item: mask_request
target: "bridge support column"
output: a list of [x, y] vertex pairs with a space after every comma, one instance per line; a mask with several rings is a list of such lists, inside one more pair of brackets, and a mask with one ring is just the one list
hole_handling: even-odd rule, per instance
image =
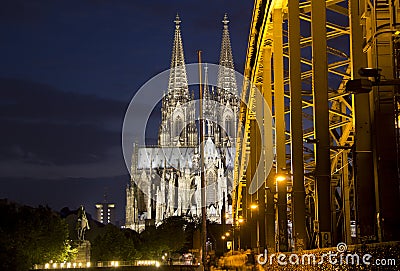
[[291, 99], [290, 108], [291, 112], [290, 116], [291, 138], [291, 155], [293, 182], [292, 204], [293, 222], [293, 235], [295, 250], [306, 249], [308, 244], [306, 230], [305, 215], [306, 217], [305, 204], [304, 169], [303, 163], [303, 141], [302, 108], [302, 91], [301, 76], [300, 31], [299, 8], [299, 0], [288, 0], [289, 38], [289, 66], [290, 88], [290, 95]]
[[312, 85], [314, 100], [314, 134], [316, 142], [314, 146], [316, 148], [315, 157], [316, 164], [315, 175], [315, 206], [316, 206], [314, 231], [316, 235], [316, 246], [328, 247], [332, 245], [331, 240], [332, 225], [331, 224], [331, 192], [330, 175], [331, 171], [330, 166], [330, 147], [329, 124], [328, 87], [328, 74], [326, 30], [326, 0], [313, 0], [311, 3], [311, 22], [312, 44], [312, 66], [313, 70], [312, 79]]
[[[286, 130], [285, 119], [284, 88], [284, 75], [283, 52], [283, 40], [282, 31], [283, 19], [282, 8], [275, 8], [273, 11], [273, 36], [274, 84], [274, 92], [275, 125], [276, 145], [276, 170], [277, 174], [287, 174], [286, 165], [286, 148], [285, 144], [286, 138], [285, 134]], [[278, 239], [279, 251], [288, 251], [288, 232], [287, 201], [287, 182], [285, 180], [277, 183], [278, 197], [277, 210], [278, 208]]]
[[269, 253], [275, 252], [275, 214], [274, 199], [275, 191], [274, 178], [275, 174], [271, 169], [269, 163], [269, 159], [274, 159], [272, 128], [272, 118], [268, 118], [267, 116], [271, 115], [272, 105], [272, 79], [271, 66], [272, 48], [271, 43], [268, 43], [263, 50], [263, 80], [262, 91], [265, 101], [263, 110], [264, 120], [263, 118], [264, 130], [263, 134], [264, 136], [264, 151], [265, 157], [264, 170], [266, 179], [265, 196], [265, 244]]
[[[355, 137], [354, 141], [355, 145], [355, 164], [354, 171], [356, 198], [357, 220], [358, 237], [362, 238], [367, 237], [375, 236], [375, 208], [374, 177], [373, 164], [372, 141], [369, 93], [360, 93], [353, 96], [353, 116], [355, 131]], [[351, 73], [353, 79], [359, 78], [358, 70], [363, 67], [367, 67], [367, 60], [362, 47], [363, 42], [360, 7], [358, 0], [349, 0], [350, 30], [351, 31], [350, 40], [351, 63], [352, 67]], [[347, 235], [346, 240], [349, 245], [350, 241]]]

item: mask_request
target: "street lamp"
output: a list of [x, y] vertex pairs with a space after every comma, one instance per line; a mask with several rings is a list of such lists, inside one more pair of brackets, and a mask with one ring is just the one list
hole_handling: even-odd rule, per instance
[[250, 207], [253, 211], [254, 210], [258, 209], [258, 204], [253, 203], [253, 204], [250, 205]]
[[370, 80], [365, 78], [361, 78], [349, 80], [346, 84], [345, 89], [348, 92], [353, 94], [368, 93], [371, 91], [373, 86], [396, 86], [400, 85], [400, 79], [391, 79], [381, 80], [381, 70], [383, 69], [377, 68], [360, 68], [358, 72], [361, 77], [373, 78], [374, 80]]
[[[234, 228], [231, 229], [233, 233], [232, 238], [232, 239], [230, 238], [231, 234], [230, 231], [225, 232], [225, 233], [221, 238], [224, 240], [226, 240], [226, 243], [223, 245], [226, 245], [227, 252], [231, 251], [231, 253], [234, 249], [233, 245], [234, 241]], [[224, 249], [225, 251], [225, 248]]]
[[[235, 222], [235, 227], [237, 227], [238, 231], [239, 234], [237, 235], [238, 239], [237, 238], [238, 243], [237, 246], [239, 251], [240, 251], [241, 245], [241, 237], [240, 239], [241, 231], [241, 226], [244, 222], [245, 221], [242, 216], [239, 216], [237, 220], [238, 223], [236, 224]], [[235, 240], [235, 231], [234, 233], [233, 240]], [[232, 229], [235, 230], [235, 228]], [[235, 246], [234, 247], [235, 249]]]
[[276, 175], [275, 179], [277, 182], [278, 183], [285, 181], [286, 181], [287, 177], [286, 176], [282, 174], [277, 174], [279, 175]]
[[258, 200], [256, 200], [256, 202], [251, 204], [250, 206], [251, 214], [252, 221], [254, 221], [253, 215], [253, 211], [257, 211], [256, 218], [255, 216], [256, 222], [256, 235], [257, 253], [260, 253], [260, 241], [259, 224], [259, 214], [258, 210], [259, 206], [258, 204]]
[[221, 236], [222, 242], [222, 252], [224, 255], [225, 251], [225, 245], [226, 247], [225, 239], [226, 239], [225, 235], [223, 235]]
[[275, 177], [276, 189], [278, 197], [277, 201], [278, 223], [278, 232], [279, 236], [278, 241], [279, 239], [277, 251], [288, 251], [287, 220], [287, 185], [288, 175], [286, 169], [282, 169]]

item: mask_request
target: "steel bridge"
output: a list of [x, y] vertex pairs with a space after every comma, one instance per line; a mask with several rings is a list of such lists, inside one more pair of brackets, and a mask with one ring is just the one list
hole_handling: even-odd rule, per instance
[[399, 0], [314, 0], [310, 1], [274, 0], [256, 0], [254, 4], [244, 75], [249, 80], [244, 82], [240, 112], [234, 175], [233, 204], [234, 228], [234, 247], [242, 249], [285, 251], [334, 246], [339, 242], [351, 244], [400, 240], [400, 209], [398, 160], [399, 156], [398, 102], [400, 66], [400, 29]]

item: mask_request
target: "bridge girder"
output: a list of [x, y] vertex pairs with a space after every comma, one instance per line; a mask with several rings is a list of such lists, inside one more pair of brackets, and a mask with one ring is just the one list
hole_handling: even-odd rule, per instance
[[[265, 75], [264, 67], [265, 56], [266, 49], [273, 51], [274, 11], [279, 8], [283, 15], [283, 22], [282, 29], [284, 66], [281, 72], [285, 75], [283, 79], [284, 87], [284, 102], [286, 107], [284, 124], [285, 128], [285, 143], [289, 148], [292, 142], [290, 125], [290, 109], [291, 95], [289, 89], [290, 77], [288, 73], [289, 52], [288, 29], [288, 1], [270, 1], [256, 0], [254, 7], [253, 18], [250, 31], [245, 68], [245, 78], [249, 80], [243, 85], [243, 97], [246, 102], [240, 110], [239, 121], [243, 125], [238, 131], [237, 153], [235, 158], [233, 206], [234, 220], [238, 226], [238, 219], [247, 207], [242, 205], [242, 194], [246, 187], [246, 169], [250, 155], [250, 121], [256, 118], [254, 86], [258, 86], [262, 93], [264, 91], [263, 86]], [[327, 72], [330, 79], [327, 91], [329, 96], [329, 130], [331, 137], [331, 145], [337, 147], [329, 151], [330, 159], [332, 195], [336, 189], [342, 190], [343, 184], [350, 184], [345, 187], [352, 191], [347, 194], [352, 195], [353, 181], [350, 166], [352, 162], [349, 147], [353, 146], [353, 114], [352, 95], [345, 92], [345, 84], [351, 77], [351, 64], [349, 44], [350, 28], [348, 22], [348, 16], [347, 1], [326, 1], [326, 8], [337, 17], [341, 18], [342, 25], [336, 21], [326, 20], [326, 40], [328, 44], [325, 51], [328, 57]], [[311, 1], [299, 3], [301, 35], [299, 36], [301, 52], [301, 57], [292, 61], [298, 61], [302, 66], [301, 72], [302, 92], [302, 115], [306, 116], [303, 120], [303, 140], [315, 138], [314, 119], [313, 75], [312, 38], [308, 28], [312, 22], [311, 9]], [[304, 142], [304, 185], [310, 199], [315, 200], [315, 160], [316, 144]], [[315, 239], [317, 229], [313, 225], [316, 211], [312, 203], [307, 210], [308, 239]], [[345, 200], [352, 203], [353, 199], [343, 199], [340, 195], [332, 198], [333, 208], [336, 217], [345, 217], [340, 214], [343, 210], [343, 205], [339, 203]], [[289, 175], [295, 174], [291, 171], [290, 152], [286, 151], [284, 155]], [[272, 100], [276, 100], [275, 84], [272, 80], [271, 89]], [[292, 182], [288, 181], [287, 186], [288, 191], [292, 191]], [[273, 107], [272, 113], [275, 120], [275, 112], [280, 108]], [[280, 170], [276, 168], [276, 156], [273, 171], [278, 173]], [[270, 173], [264, 172], [265, 180]], [[290, 199], [288, 209], [292, 210]], [[270, 132], [275, 132], [275, 125]], [[293, 216], [290, 212], [289, 219]], [[273, 73], [278, 73], [275, 69]]]

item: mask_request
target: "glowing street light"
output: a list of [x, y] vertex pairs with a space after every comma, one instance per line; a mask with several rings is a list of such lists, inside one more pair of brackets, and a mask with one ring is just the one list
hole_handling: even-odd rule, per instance
[[286, 176], [281, 174], [280, 174], [276, 176], [275, 179], [277, 182], [282, 182], [286, 180]]
[[254, 203], [250, 205], [250, 207], [253, 211], [254, 210], [258, 208], [258, 205]]

